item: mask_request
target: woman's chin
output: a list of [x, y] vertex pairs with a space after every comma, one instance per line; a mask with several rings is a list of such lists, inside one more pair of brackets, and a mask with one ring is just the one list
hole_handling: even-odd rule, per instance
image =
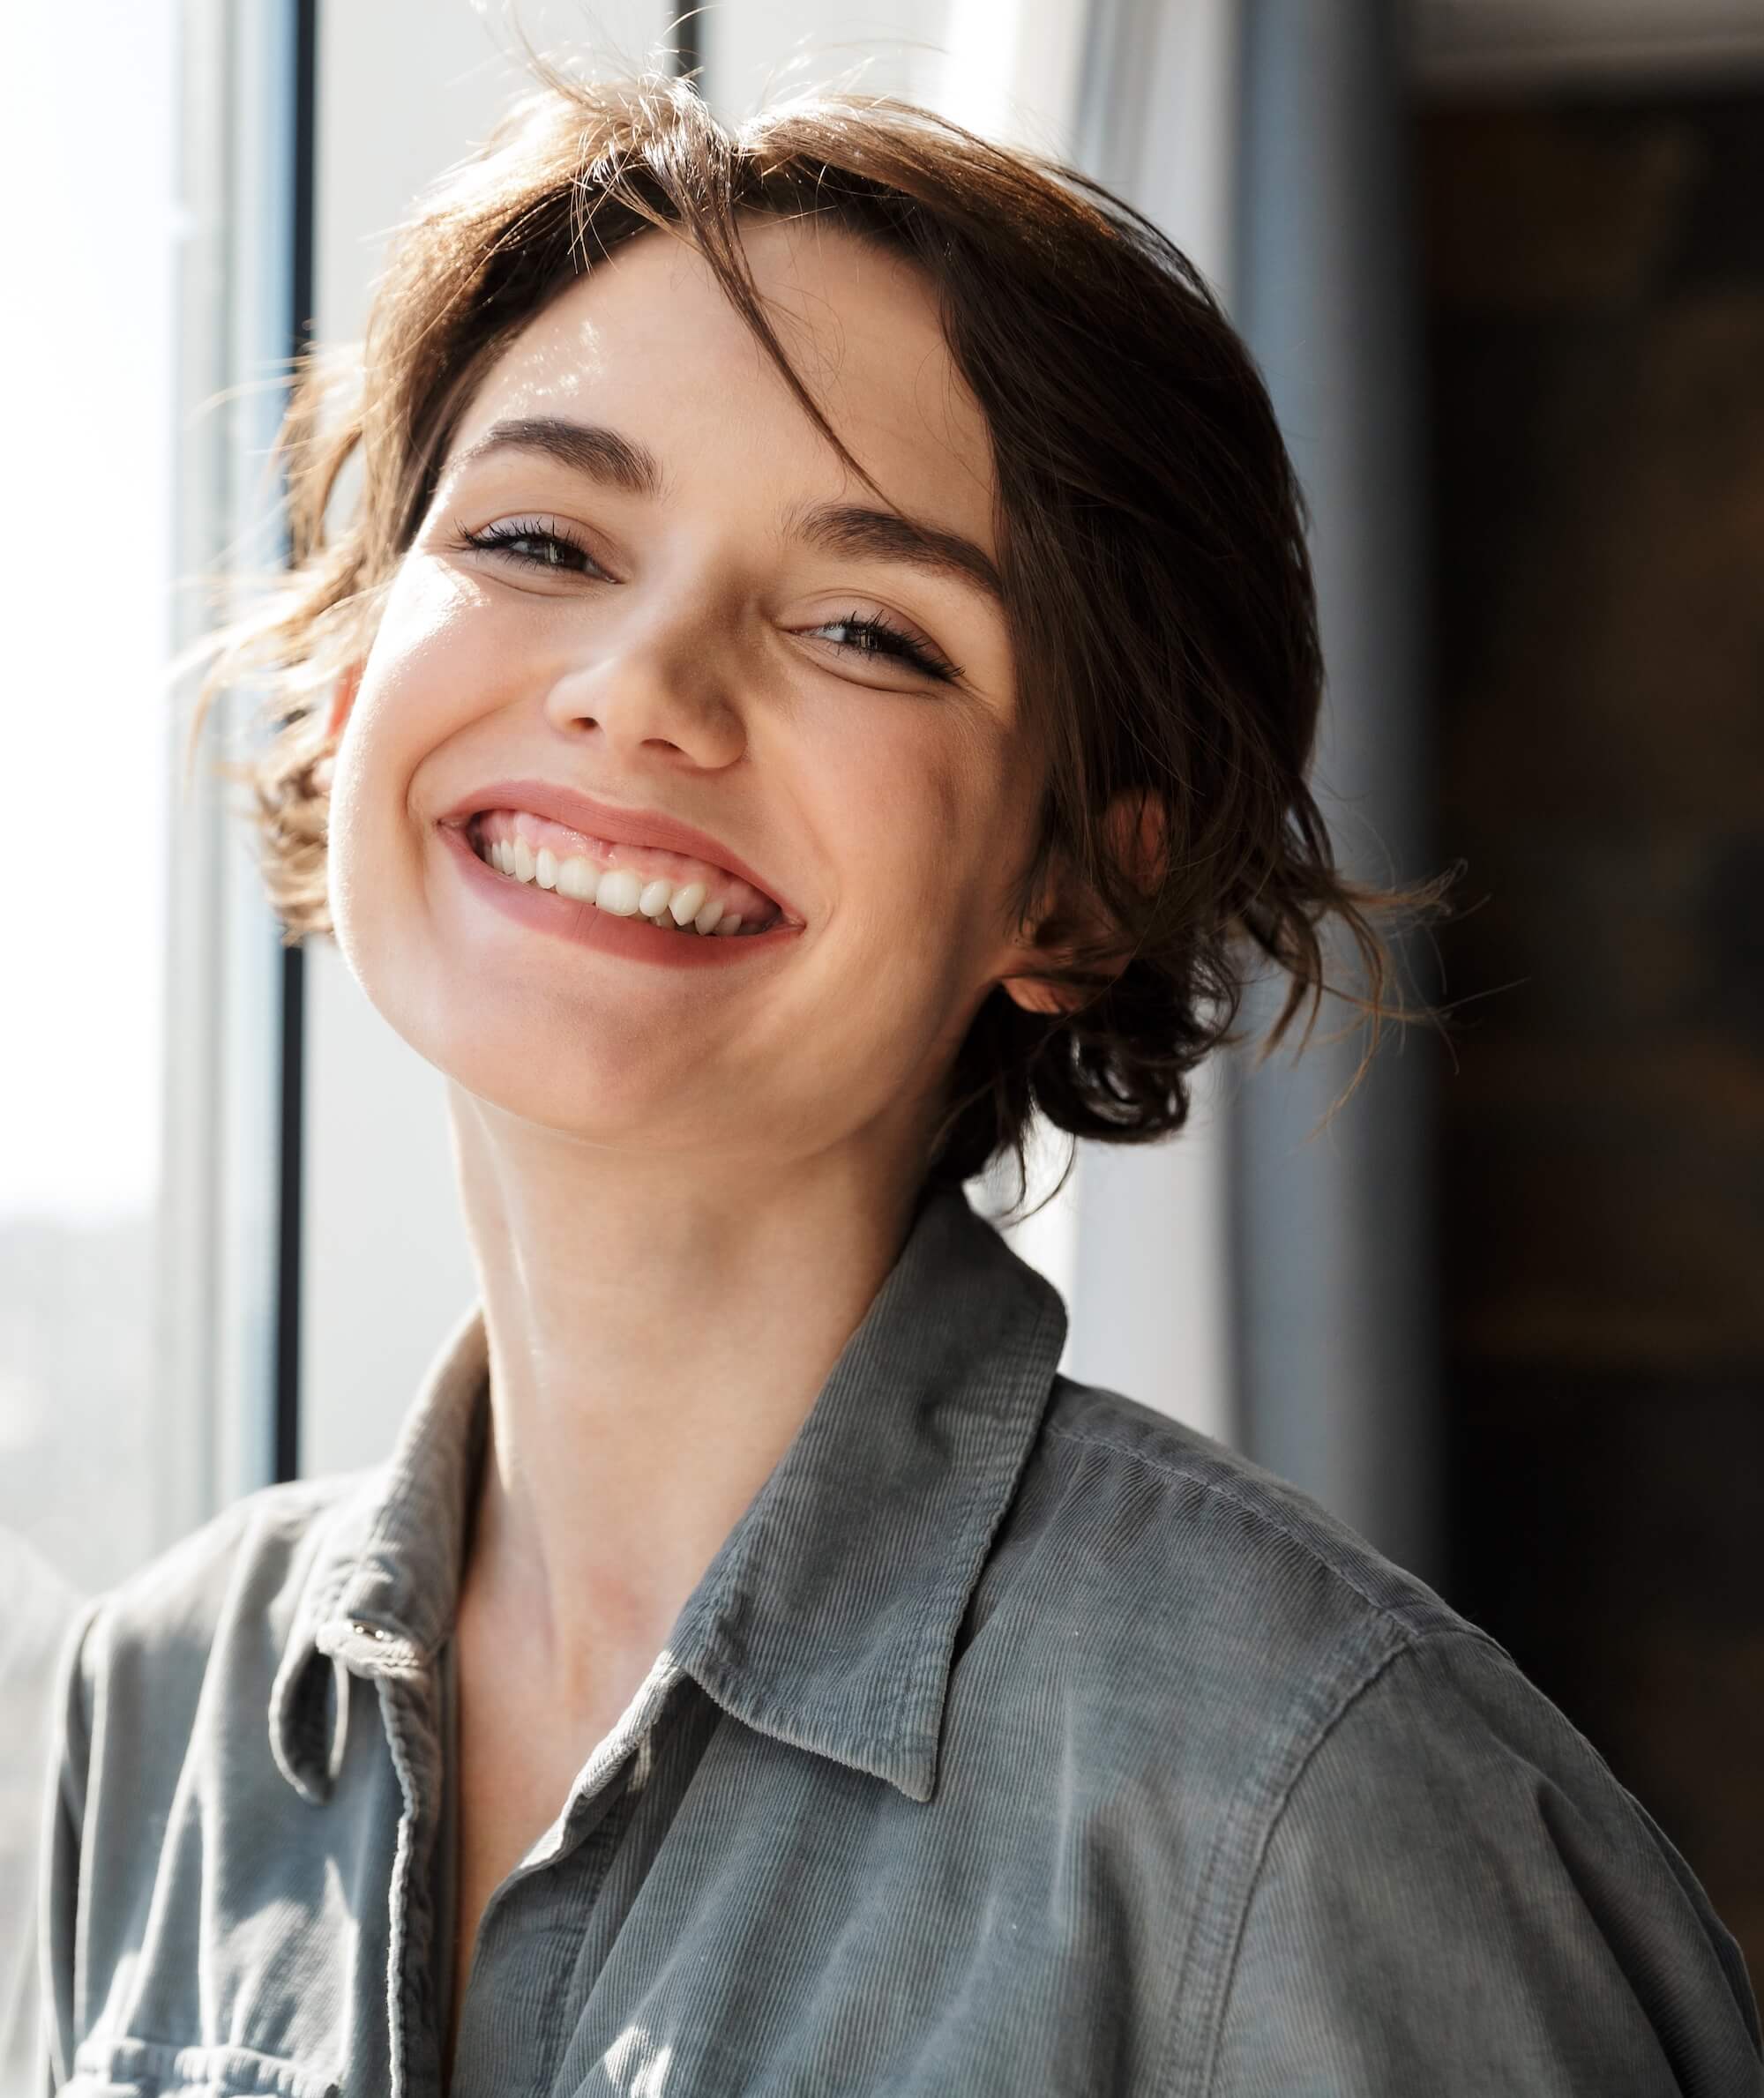
[[411, 1044], [456, 1087], [503, 1116], [598, 1147], [665, 1152], [705, 1149], [728, 1131], [727, 1116], [716, 1108], [719, 1088], [695, 1084], [687, 1071], [665, 1072], [652, 1067], [635, 1076], [631, 1061], [609, 1055], [536, 1062], [520, 1043], [501, 1044], [489, 1038], [430, 1048]]

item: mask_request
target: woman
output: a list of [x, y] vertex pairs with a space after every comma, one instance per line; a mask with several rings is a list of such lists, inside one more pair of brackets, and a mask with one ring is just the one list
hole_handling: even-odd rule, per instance
[[[1136, 1142], [1182, 1126], [1192, 1066], [1227, 1034], [1252, 949], [1320, 996], [1320, 922], [1337, 916], [1372, 968], [1372, 1018], [1388, 1013], [1379, 915], [1436, 907], [1439, 886], [1381, 897], [1338, 875], [1305, 780], [1321, 678], [1299, 500], [1263, 388], [1218, 307], [1168, 243], [1103, 193], [894, 104], [808, 101], [728, 135], [687, 90], [551, 80], [423, 203], [382, 285], [360, 366], [311, 376], [292, 418], [295, 564], [285, 594], [220, 667], [269, 666], [280, 734], [257, 776], [267, 881], [291, 934], [331, 930], [378, 1010], [447, 1079], [459, 1183], [482, 1292], [439, 1352], [385, 1467], [258, 1492], [84, 1613], [68, 1646], [44, 1895], [52, 2076], [78, 2091], [356, 2093], [1736, 2093], [1758, 2087], [1758, 2020], [1740, 1953], [1670, 1842], [1497, 1645], [1297, 1490], [1146, 1406], [1058, 1377], [1065, 1307], [966, 1202], [961, 1183], [1020, 1142], [1032, 1106], [1074, 1134]], [[325, 514], [351, 461], [360, 492], [340, 521]]]

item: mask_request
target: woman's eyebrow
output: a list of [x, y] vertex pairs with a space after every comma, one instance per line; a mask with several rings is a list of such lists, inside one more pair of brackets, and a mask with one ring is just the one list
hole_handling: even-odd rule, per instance
[[452, 463], [456, 472], [496, 452], [508, 450], [536, 452], [589, 478], [636, 495], [655, 497], [662, 492], [663, 477], [654, 455], [643, 445], [609, 429], [558, 417], [537, 416], [498, 420]]
[[1002, 581], [992, 558], [977, 544], [960, 534], [914, 519], [896, 511], [841, 504], [823, 504], [794, 511], [787, 516], [787, 531], [810, 543], [855, 558], [893, 562], [964, 580], [990, 596], [1002, 608], [1005, 600]]
[[[786, 515], [786, 533], [826, 550], [856, 558], [892, 562], [965, 580], [1003, 606], [1005, 591], [996, 564], [983, 549], [961, 534], [913, 519], [897, 511], [834, 503], [797, 507]], [[525, 451], [542, 455], [590, 479], [636, 495], [654, 497], [663, 493], [664, 477], [654, 454], [640, 444], [605, 427], [553, 415], [500, 419], [452, 462], [455, 472], [501, 451]]]

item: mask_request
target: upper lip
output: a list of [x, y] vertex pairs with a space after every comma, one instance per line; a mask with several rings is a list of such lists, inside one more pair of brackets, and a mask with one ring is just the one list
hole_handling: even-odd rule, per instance
[[710, 862], [743, 879], [775, 903], [788, 922], [799, 927], [804, 921], [774, 885], [711, 834], [670, 815], [603, 803], [579, 790], [541, 780], [519, 780], [489, 783], [470, 791], [439, 818], [444, 825], [464, 825], [475, 814], [490, 810], [524, 811], [603, 840], [662, 848]]

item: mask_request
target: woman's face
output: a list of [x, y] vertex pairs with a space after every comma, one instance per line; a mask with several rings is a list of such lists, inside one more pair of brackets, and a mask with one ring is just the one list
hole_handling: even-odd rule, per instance
[[[995, 594], [994, 476], [985, 422], [947, 352], [927, 288], [913, 269], [842, 232], [762, 219], [746, 235], [754, 274], [784, 346], [848, 446], [925, 539], [915, 545], [839, 460], [695, 254], [674, 238], [645, 233], [557, 298], [490, 370], [452, 443], [435, 500], [396, 576], [337, 751], [329, 851], [333, 918], [347, 961], [375, 1005], [419, 1053], [481, 1100], [599, 1147], [803, 1159], [844, 1146], [890, 1156], [923, 1141], [947, 1065], [989, 988], [1031, 963], [1006, 901], [1028, 851], [1040, 781], [1020, 735], [1005, 617]], [[597, 885], [624, 865], [645, 893], [715, 901], [722, 859], [645, 847], [649, 818], [685, 823], [747, 868], [787, 920], [759, 939], [666, 927], [519, 882], [475, 859], [460, 805], [506, 781], [573, 789], [629, 817], [629, 836], [585, 851]], [[567, 847], [510, 792], [491, 832]]]

